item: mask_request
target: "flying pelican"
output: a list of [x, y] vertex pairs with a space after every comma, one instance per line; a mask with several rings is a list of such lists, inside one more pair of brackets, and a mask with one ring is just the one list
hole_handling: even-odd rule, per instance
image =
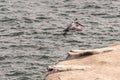
[[63, 35], [66, 35], [68, 31], [69, 32], [71, 30], [82, 31], [82, 27], [85, 27], [79, 23], [77, 18], [69, 24], [65, 30], [64, 28], [64, 31]]

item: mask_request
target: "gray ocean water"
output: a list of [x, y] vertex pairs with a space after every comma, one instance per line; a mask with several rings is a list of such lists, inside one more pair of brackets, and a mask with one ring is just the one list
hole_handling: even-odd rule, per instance
[[[103, 47], [113, 42], [118, 41], [119, 41], [120, 37], [120, 0], [0, 0], [0, 80], [42, 80], [45, 76], [47, 72], [47, 66], [52, 65], [61, 60], [65, 59], [67, 55], [67, 52], [72, 49], [90, 49]], [[64, 33], [62, 32], [66, 27], [74, 18], [78, 18], [81, 24], [85, 26], [82, 31], [73, 32], [73, 31], [69, 32], [67, 36], [65, 37], [60, 34]]]

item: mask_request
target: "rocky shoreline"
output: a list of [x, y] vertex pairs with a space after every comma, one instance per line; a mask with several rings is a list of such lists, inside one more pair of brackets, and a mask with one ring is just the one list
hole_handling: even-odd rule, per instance
[[68, 52], [68, 55], [67, 59], [59, 62], [55, 65], [49, 66], [48, 67], [49, 74], [45, 77], [45, 80], [120, 80], [120, 42], [117, 42], [104, 48], [95, 49], [87, 50], [70, 50], [72, 51]]

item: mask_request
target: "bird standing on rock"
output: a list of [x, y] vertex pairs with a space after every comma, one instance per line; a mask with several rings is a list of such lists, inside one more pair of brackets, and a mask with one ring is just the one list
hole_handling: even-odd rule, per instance
[[82, 27], [85, 27], [79, 23], [77, 18], [69, 24], [65, 30], [64, 28], [64, 31], [63, 35], [66, 35], [68, 31], [69, 32], [71, 30], [82, 31]]

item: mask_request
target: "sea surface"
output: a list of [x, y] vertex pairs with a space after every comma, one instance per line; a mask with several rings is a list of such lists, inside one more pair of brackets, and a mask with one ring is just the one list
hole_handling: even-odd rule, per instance
[[[0, 0], [0, 80], [43, 80], [45, 76], [47, 73], [47, 66], [52, 65], [61, 60], [65, 59], [67, 56], [67, 52], [71, 50], [72, 49], [88, 49], [99, 48], [104, 47], [114, 42], [119, 41], [120, 37], [120, 0]], [[81, 24], [85, 26], [84, 28], [83, 26], [83, 31], [71, 31], [65, 36], [62, 35], [64, 30], [71, 21], [75, 19], [77, 17]]]

